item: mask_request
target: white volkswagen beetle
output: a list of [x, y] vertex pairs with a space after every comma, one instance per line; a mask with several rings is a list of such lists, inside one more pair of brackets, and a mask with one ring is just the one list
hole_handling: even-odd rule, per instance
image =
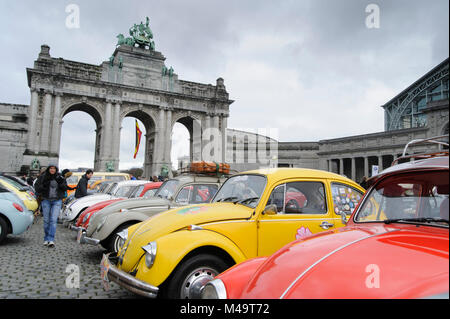
[[106, 200], [117, 198], [127, 198], [129, 194], [131, 194], [135, 187], [150, 182], [145, 180], [129, 180], [123, 181], [116, 182], [112, 185], [107, 193], [98, 193], [73, 200], [69, 205], [65, 206], [61, 213], [60, 218], [65, 225], [70, 224], [75, 221], [82, 212], [90, 206]]

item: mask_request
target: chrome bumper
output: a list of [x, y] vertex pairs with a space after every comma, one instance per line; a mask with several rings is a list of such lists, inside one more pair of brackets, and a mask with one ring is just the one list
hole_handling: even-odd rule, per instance
[[73, 231], [78, 232], [81, 230], [85, 231], [86, 230], [85, 228], [80, 226], [76, 226], [72, 224], [70, 224], [69, 223], [68, 228]]
[[84, 228], [80, 228], [78, 232], [77, 241], [79, 244], [85, 244], [98, 245], [100, 241], [99, 239], [91, 238], [86, 236], [86, 232], [85, 232]]
[[115, 266], [114, 262], [110, 260], [110, 254], [106, 254], [108, 255], [104, 255], [101, 264], [102, 280], [108, 280], [116, 283], [120, 286], [138, 295], [150, 298], [156, 298], [159, 288], [151, 285], [145, 282], [140, 280], [129, 274], [119, 269]]

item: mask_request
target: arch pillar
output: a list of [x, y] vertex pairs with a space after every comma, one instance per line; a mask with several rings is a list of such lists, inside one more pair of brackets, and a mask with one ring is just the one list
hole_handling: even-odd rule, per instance
[[[114, 171], [119, 171], [120, 147], [120, 142], [121, 120], [121, 115], [120, 117], [121, 109], [121, 101], [117, 101], [113, 102], [111, 100], [110, 104], [112, 109], [111, 116], [111, 124], [107, 124], [105, 119], [105, 131], [108, 131], [110, 133], [106, 133], [107, 139], [111, 141], [109, 145], [104, 143], [103, 147], [105, 148], [103, 152], [111, 155], [106, 158], [110, 159], [107, 162], [112, 161], [114, 166]], [[106, 169], [106, 162], [105, 164], [104, 164]], [[108, 109], [108, 102], [107, 107]]]

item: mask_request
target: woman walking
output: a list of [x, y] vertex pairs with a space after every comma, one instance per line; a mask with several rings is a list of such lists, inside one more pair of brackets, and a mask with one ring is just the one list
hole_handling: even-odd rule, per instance
[[62, 204], [62, 200], [64, 197], [67, 190], [67, 184], [63, 176], [58, 173], [58, 166], [50, 164], [47, 168], [44, 174], [41, 175], [36, 183], [36, 191], [39, 192], [42, 197], [42, 212], [44, 219], [44, 245], [50, 247], [55, 247], [55, 242], [54, 244], [56, 229], [57, 219], [59, 215]]

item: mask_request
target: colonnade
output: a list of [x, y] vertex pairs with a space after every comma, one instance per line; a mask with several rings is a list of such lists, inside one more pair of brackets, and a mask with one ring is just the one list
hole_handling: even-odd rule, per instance
[[[180, 121], [188, 128], [190, 135], [190, 154], [191, 160], [203, 160], [206, 155], [212, 155], [216, 161], [224, 161], [226, 153], [226, 139], [227, 115], [215, 112], [198, 112], [194, 115], [190, 113], [167, 105], [143, 107], [142, 104], [131, 107], [129, 103], [124, 111], [124, 102], [118, 99], [109, 98], [103, 99], [96, 99], [94, 108], [92, 99], [84, 97], [70, 101], [65, 101], [65, 97], [70, 98], [70, 94], [66, 95], [62, 91], [31, 88], [31, 100], [28, 114], [29, 120], [29, 131], [27, 139], [27, 151], [29, 155], [41, 158], [46, 158], [50, 161], [59, 159], [61, 132], [64, 115], [72, 111], [84, 111], [93, 116], [96, 123], [96, 140], [94, 162], [94, 170], [103, 171], [112, 166], [117, 171], [119, 167], [121, 126], [123, 117], [140, 114], [144, 117], [139, 119], [145, 124], [146, 134], [142, 137], [141, 148], [146, 148], [145, 155], [144, 169], [147, 176], [160, 174], [162, 166], [171, 167], [172, 131], [175, 122]], [[213, 133], [221, 132], [221, 143], [218, 144], [219, 148], [214, 148], [215, 154], [205, 154], [204, 149], [206, 144], [215, 142]], [[44, 166], [49, 163], [44, 162], [40, 164]], [[217, 130], [208, 130], [212, 128]]]

